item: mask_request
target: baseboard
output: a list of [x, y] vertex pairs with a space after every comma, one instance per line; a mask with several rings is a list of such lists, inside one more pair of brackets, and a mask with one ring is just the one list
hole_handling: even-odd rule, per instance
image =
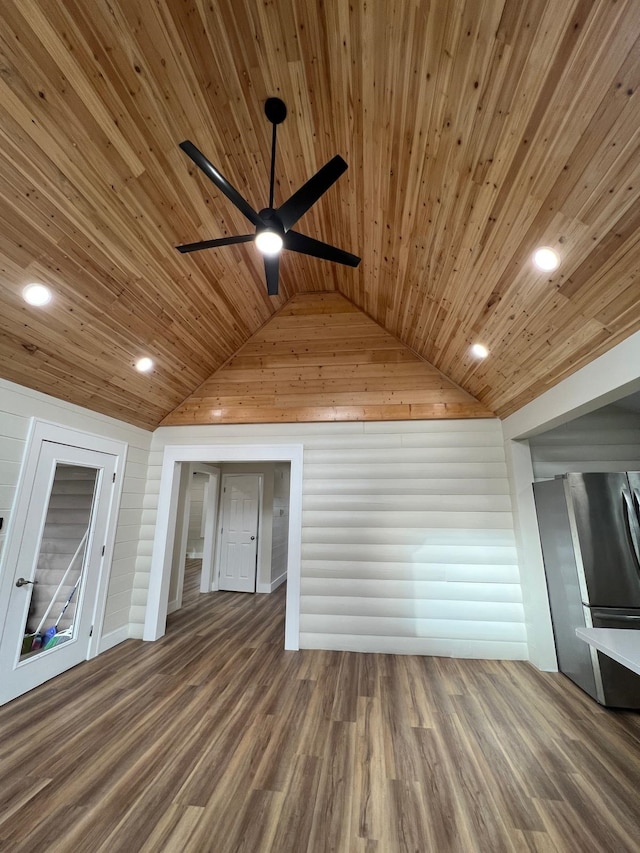
[[187, 551], [186, 555], [188, 559], [202, 559], [204, 555], [203, 556], [203, 552]]
[[270, 587], [270, 591], [272, 592], [281, 585], [287, 580], [287, 575], [286, 571], [274, 580], [271, 581]]
[[114, 647], [125, 640], [129, 639], [129, 626], [125, 625], [107, 634], [104, 634], [101, 639], [98, 648], [98, 654], [102, 653]]
[[177, 599], [173, 601], [168, 603], [167, 610], [167, 615], [171, 614], [179, 609], [179, 604], [177, 600]]
[[269, 583], [258, 583], [256, 591], [258, 593], [271, 593], [283, 583], [287, 580], [287, 574], [288, 573], [284, 572], [277, 578]]

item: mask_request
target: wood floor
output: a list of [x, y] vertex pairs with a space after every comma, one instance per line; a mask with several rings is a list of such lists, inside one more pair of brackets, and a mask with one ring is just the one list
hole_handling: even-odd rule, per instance
[[524, 662], [493, 662], [313, 651], [283, 652], [284, 587], [270, 596], [223, 593], [201, 596], [192, 582], [190, 603], [171, 617], [167, 636], [153, 645], [131, 640], [0, 709], [0, 851], [62, 853], [154, 853], [158, 851], [230, 853], [393, 853], [535, 851], [640, 851], [640, 714], [605, 711], [560, 675], [539, 673]]

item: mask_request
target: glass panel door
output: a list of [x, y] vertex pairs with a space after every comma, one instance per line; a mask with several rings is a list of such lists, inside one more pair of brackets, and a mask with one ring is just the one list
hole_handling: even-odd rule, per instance
[[0, 703], [10, 700], [86, 659], [88, 655], [96, 611], [99, 583], [103, 570], [105, 537], [111, 508], [117, 459], [116, 455], [44, 440], [40, 447], [30, 490], [24, 525], [19, 534], [18, 545], [10, 543], [12, 558], [12, 579], [6, 604], [6, 611], [0, 644]]

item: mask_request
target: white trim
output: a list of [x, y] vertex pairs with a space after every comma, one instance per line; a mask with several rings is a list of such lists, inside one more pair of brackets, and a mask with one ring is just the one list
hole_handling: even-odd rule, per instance
[[177, 528], [180, 532], [180, 539], [177, 551], [174, 550], [174, 559], [172, 563], [172, 573], [177, 560], [177, 573], [175, 598], [168, 607], [168, 613], [174, 612], [182, 607], [183, 592], [186, 560], [186, 551], [189, 529], [191, 500], [192, 466], [181, 467], [181, 484], [179, 498], [183, 501], [181, 517], [176, 522]]
[[114, 647], [129, 638], [128, 624], [117, 629], [102, 636], [99, 642], [98, 655]]
[[285, 626], [285, 649], [298, 650], [299, 644], [301, 537], [302, 513], [303, 444], [289, 445], [208, 445], [170, 445], [165, 447], [162, 468], [155, 533], [149, 581], [149, 589], [143, 638], [154, 641], [165, 634], [169, 585], [175, 528], [171, 521], [175, 517], [179, 479], [179, 464], [186, 462], [227, 462], [278, 461], [291, 463], [290, 507], [287, 574], [288, 578]]
[[287, 580], [287, 573], [283, 572], [279, 577], [267, 583], [267, 582], [260, 583], [257, 587], [256, 592], [259, 593], [271, 593]]
[[204, 539], [205, 535], [206, 521], [207, 517], [206, 512], [206, 508], [208, 504], [208, 494], [210, 486], [210, 477], [207, 471], [206, 479], [204, 483], [203, 496], [203, 508], [200, 521], [200, 538]]

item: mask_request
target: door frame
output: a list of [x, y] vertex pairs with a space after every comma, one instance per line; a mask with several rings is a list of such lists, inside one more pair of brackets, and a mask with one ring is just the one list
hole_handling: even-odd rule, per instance
[[221, 533], [224, 514], [225, 501], [224, 496], [224, 481], [231, 477], [250, 476], [257, 478], [258, 482], [258, 505], [256, 559], [254, 593], [257, 592], [258, 580], [262, 566], [262, 557], [261, 550], [262, 544], [264, 495], [264, 475], [258, 472], [247, 471], [242, 473], [237, 472], [229, 473], [222, 472], [219, 485], [220, 491], [220, 497], [217, 516], [215, 554], [214, 574], [212, 591], [219, 591], [219, 580], [220, 576], [222, 544]]
[[[216, 577], [215, 572], [215, 558], [218, 523], [218, 515], [219, 497], [222, 477], [220, 468], [209, 465], [207, 468], [200, 466], [194, 466], [194, 470], [209, 474], [209, 479], [205, 489], [205, 498], [203, 506], [204, 539], [200, 587], [200, 593], [206, 593], [213, 590]], [[215, 489], [213, 486], [215, 478]]]
[[170, 445], [165, 447], [161, 474], [143, 639], [153, 641], [163, 636], [166, 630], [166, 619], [180, 477], [180, 464], [186, 462], [290, 462], [291, 466], [286, 605], [284, 647], [291, 651], [299, 648], [301, 541], [303, 473], [303, 445], [277, 444], [209, 445]]
[[88, 648], [87, 659], [93, 658], [100, 652], [110, 574], [115, 544], [118, 511], [120, 506], [128, 447], [127, 443], [71, 428], [53, 422], [31, 417], [16, 492], [7, 530], [7, 537], [0, 564], [0, 639], [3, 635], [15, 569], [29, 521], [28, 511], [35, 479], [41, 447], [44, 441], [105, 453], [115, 457], [116, 480], [111, 493], [105, 537], [105, 551], [100, 567], [93, 618], [93, 629]]
[[[182, 512], [178, 504], [176, 519], [176, 526], [172, 565], [172, 577], [175, 569], [176, 579], [175, 597], [168, 602], [168, 614], [178, 611], [182, 606], [182, 601], [186, 563], [186, 549], [188, 538], [188, 533], [191, 499], [191, 485], [192, 473], [191, 466], [185, 464], [181, 469], [180, 474], [181, 480], [178, 500], [182, 502]], [[171, 588], [168, 594], [171, 595]]]

